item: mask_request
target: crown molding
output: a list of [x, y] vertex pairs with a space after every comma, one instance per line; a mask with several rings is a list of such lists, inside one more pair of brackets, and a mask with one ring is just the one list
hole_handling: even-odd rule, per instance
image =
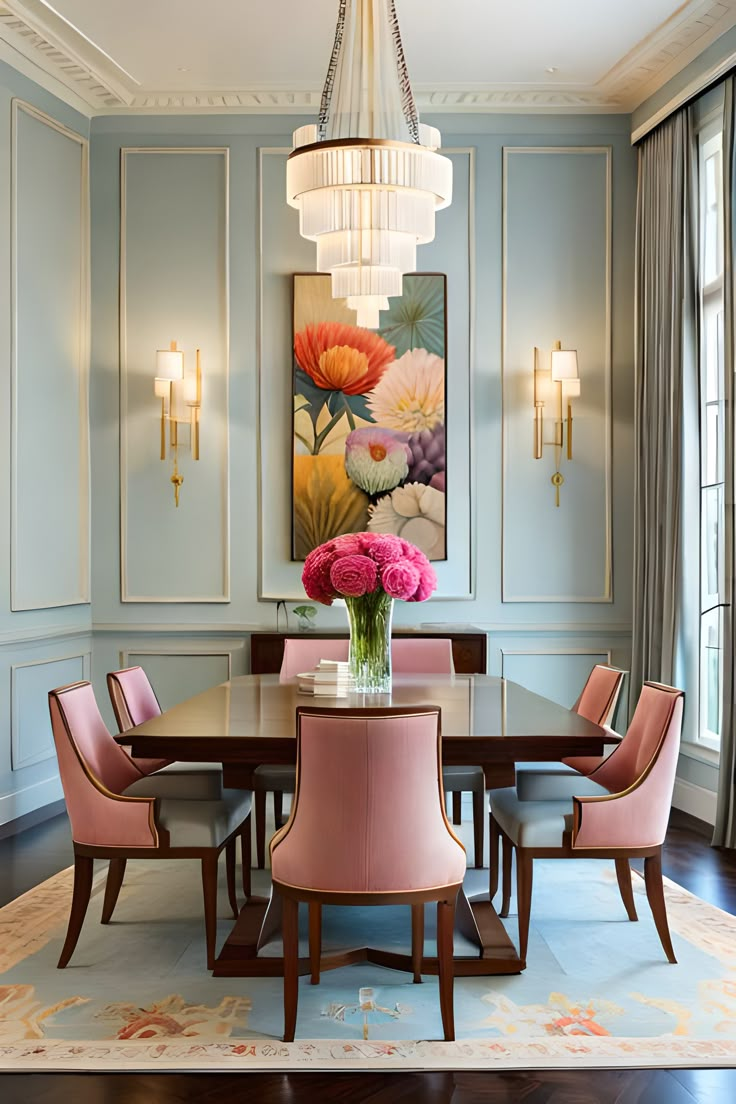
[[736, 0], [689, 0], [663, 24], [638, 44], [601, 78], [596, 87], [603, 96], [608, 96], [620, 102], [624, 110], [631, 111], [655, 92], [693, 60], [722, 35], [736, 25]]
[[[216, 113], [313, 114], [319, 106], [321, 89], [272, 87], [191, 91], [141, 88], [134, 77], [40, 0], [0, 0], [0, 56], [87, 115]], [[670, 79], [727, 30], [736, 25], [736, 0], [688, 0], [664, 23], [629, 52], [593, 86], [532, 85], [460, 85], [414, 88], [419, 109], [442, 113], [628, 113]]]

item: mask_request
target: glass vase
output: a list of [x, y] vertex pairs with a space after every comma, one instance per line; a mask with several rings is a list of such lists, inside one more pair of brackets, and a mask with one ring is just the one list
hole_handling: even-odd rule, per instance
[[391, 693], [391, 626], [394, 600], [382, 590], [358, 597], [345, 597], [345, 603], [347, 608], [350, 634], [349, 655], [350, 672], [355, 680], [355, 691], [365, 693]]

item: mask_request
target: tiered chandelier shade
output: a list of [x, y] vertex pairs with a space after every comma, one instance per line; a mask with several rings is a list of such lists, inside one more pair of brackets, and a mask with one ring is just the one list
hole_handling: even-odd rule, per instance
[[287, 201], [300, 211], [300, 233], [317, 243], [317, 271], [332, 273], [332, 297], [348, 299], [348, 307], [357, 310], [357, 325], [377, 327], [379, 310], [387, 308], [386, 297], [402, 295], [402, 274], [416, 270], [416, 246], [434, 239], [434, 212], [451, 203], [452, 167], [450, 160], [436, 152], [441, 142], [439, 131], [419, 123], [407, 74], [393, 0], [340, 0], [335, 42], [323, 94], [318, 124], [301, 127], [294, 134], [294, 148], [287, 163]]

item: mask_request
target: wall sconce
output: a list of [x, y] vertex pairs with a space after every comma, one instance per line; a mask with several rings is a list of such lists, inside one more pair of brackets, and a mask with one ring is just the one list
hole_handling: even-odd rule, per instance
[[[555, 447], [555, 471], [551, 478], [556, 497], [555, 507], [560, 506], [560, 489], [565, 480], [559, 469], [563, 450], [565, 448], [567, 460], [572, 460], [572, 432], [573, 424], [571, 398], [580, 396], [580, 383], [576, 350], [562, 350], [560, 341], [556, 341], [550, 356], [550, 369], [540, 368], [540, 350], [534, 347], [534, 459], [541, 459], [545, 444]], [[554, 423], [554, 437], [550, 440], [544, 440], [544, 410], [546, 403], [556, 402], [556, 415]], [[566, 400], [566, 414], [562, 415]]]
[[156, 372], [154, 392], [161, 401], [160, 430], [160, 460], [165, 461], [167, 452], [166, 432], [167, 422], [169, 429], [169, 446], [173, 453], [174, 465], [170, 480], [174, 487], [175, 505], [179, 506], [180, 489], [184, 479], [178, 468], [178, 452], [180, 444], [180, 426], [186, 424], [190, 427], [190, 448], [193, 459], [199, 461], [199, 423], [201, 403], [201, 369], [200, 350], [196, 349], [196, 367], [195, 376], [186, 377], [184, 370], [184, 352], [178, 349], [176, 341], [172, 341], [168, 350], [158, 350], [156, 354]]

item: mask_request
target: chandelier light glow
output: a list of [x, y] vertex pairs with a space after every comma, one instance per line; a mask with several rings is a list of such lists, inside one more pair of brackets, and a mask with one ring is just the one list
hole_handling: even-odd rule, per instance
[[357, 311], [357, 325], [376, 328], [380, 309], [388, 308], [388, 297], [402, 295], [402, 274], [416, 270], [416, 246], [434, 239], [435, 211], [451, 204], [452, 163], [436, 151], [441, 143], [440, 131], [419, 122], [404, 58], [394, 0], [340, 0], [335, 39], [316, 125], [303, 126], [293, 133], [294, 148], [287, 161], [287, 202], [300, 211], [300, 234], [317, 243], [317, 271], [331, 273], [333, 298], [346, 298], [348, 307]]

